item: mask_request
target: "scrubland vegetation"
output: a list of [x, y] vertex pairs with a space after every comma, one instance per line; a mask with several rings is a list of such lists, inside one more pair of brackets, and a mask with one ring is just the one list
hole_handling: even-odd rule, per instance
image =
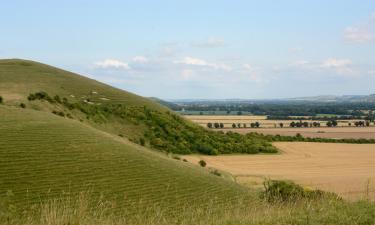
[[[155, 149], [167, 152], [183, 154], [198, 153], [213, 155], [225, 153], [247, 153], [251, 154], [258, 153], [274, 153], [278, 150], [273, 147], [269, 141], [260, 136], [251, 134], [247, 135], [242, 135], [230, 132], [229, 133], [208, 131], [196, 125], [185, 120], [180, 116], [169, 111], [160, 112], [147, 107], [129, 106], [121, 104], [101, 104], [103, 105], [89, 104], [88, 100], [81, 102], [70, 103], [66, 97], [61, 99], [58, 95], [51, 97], [45, 92], [32, 93], [28, 96], [29, 101], [40, 100], [44, 100], [52, 104], [58, 105], [71, 113], [66, 115], [73, 115], [75, 110], [77, 110], [85, 115], [87, 120], [100, 124], [104, 124], [114, 119], [121, 120], [125, 123], [130, 123], [136, 126], [143, 127], [144, 134], [136, 139], [131, 139], [135, 142], [144, 145], [146, 144]], [[64, 117], [65, 113], [61, 111], [53, 111], [54, 114]]]

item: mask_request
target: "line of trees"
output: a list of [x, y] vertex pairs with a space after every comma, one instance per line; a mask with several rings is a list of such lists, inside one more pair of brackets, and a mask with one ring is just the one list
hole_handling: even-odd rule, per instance
[[224, 124], [223, 123], [219, 123], [215, 122], [217, 123], [208, 123], [207, 126], [209, 128], [215, 128], [217, 129], [222, 128], [220, 129], [224, 128]]

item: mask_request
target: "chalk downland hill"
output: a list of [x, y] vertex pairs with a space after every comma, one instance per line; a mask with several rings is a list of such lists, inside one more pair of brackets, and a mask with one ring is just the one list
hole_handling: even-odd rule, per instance
[[[112, 202], [114, 208], [122, 208], [130, 205], [132, 210], [157, 205], [172, 212], [182, 205], [201, 206], [209, 204], [222, 205], [248, 194], [248, 190], [230, 181], [212, 174], [207, 170], [173, 158], [129, 141], [125, 138], [117, 135], [120, 129], [127, 136], [132, 137], [132, 127], [135, 132], [143, 127], [128, 123], [128, 130], [115, 127], [114, 122], [97, 124], [86, 118], [83, 113], [73, 111], [72, 118], [64, 117], [51, 113], [51, 110], [67, 110], [60, 105], [51, 104], [46, 101], [27, 101], [29, 93], [44, 91], [52, 96], [57, 95], [68, 99], [73, 103], [81, 100], [81, 96], [95, 103], [114, 102], [134, 106], [147, 107], [153, 110], [167, 112], [167, 109], [152, 101], [80, 76], [35, 62], [20, 60], [0, 60], [0, 94], [4, 99], [4, 103], [0, 105], [0, 196], [6, 196], [19, 208], [42, 200], [67, 194], [77, 194], [81, 192], [89, 192], [97, 199], [101, 197]], [[24, 103], [26, 108], [20, 107], [19, 103]]]
[[231, 153], [273, 153], [277, 151], [270, 142], [254, 134], [244, 136], [232, 133], [226, 134], [209, 131], [175, 114], [165, 107], [154, 101], [112, 87], [76, 74], [35, 62], [22, 60], [0, 60], [0, 94], [3, 98], [6, 105], [20, 106], [30, 109], [52, 113], [78, 121], [114, 135], [123, 137], [137, 143], [160, 151], [183, 154], [198, 153], [208, 154]]

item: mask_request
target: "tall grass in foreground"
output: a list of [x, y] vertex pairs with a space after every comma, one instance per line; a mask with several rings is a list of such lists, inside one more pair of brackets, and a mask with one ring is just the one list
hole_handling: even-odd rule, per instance
[[149, 225], [153, 224], [168, 225], [174, 224], [185, 225], [215, 225], [278, 224], [375, 224], [375, 204], [367, 201], [362, 201], [354, 203], [345, 202], [334, 198], [326, 199], [318, 199], [310, 200], [302, 199], [288, 203], [276, 202], [271, 203], [254, 196], [254, 199], [244, 199], [232, 204], [218, 207], [213, 204], [209, 204], [202, 208], [197, 208], [186, 205], [181, 207], [179, 212], [172, 214], [164, 209], [157, 206], [148, 206], [139, 211], [132, 213], [130, 208], [119, 211], [113, 210], [112, 202], [106, 202], [104, 199], [93, 202], [88, 194], [80, 194], [79, 196], [73, 197], [66, 197], [49, 200], [36, 205], [31, 205], [21, 212], [12, 211], [11, 203], [3, 204], [0, 213], [0, 224], [17, 225], [25, 224], [32, 225], [90, 225], [94, 224], [113, 225]]

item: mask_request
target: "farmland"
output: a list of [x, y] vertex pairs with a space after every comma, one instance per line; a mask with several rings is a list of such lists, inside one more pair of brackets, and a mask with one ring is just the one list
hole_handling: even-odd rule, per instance
[[[0, 60], [0, 152], [0, 224], [127, 224], [296, 224], [307, 217], [317, 224], [341, 221], [345, 224], [353, 224], [352, 215], [365, 215], [353, 221], [363, 224], [369, 211], [373, 211], [375, 205], [368, 201], [353, 204], [322, 192], [316, 199], [303, 195], [289, 204], [268, 202], [262, 189], [257, 189], [263, 181], [248, 181], [246, 176], [237, 176], [235, 183], [231, 172], [213, 170], [210, 160], [221, 158], [207, 158], [208, 164], [206, 168], [197, 165], [198, 156], [182, 156], [190, 153], [215, 155], [239, 153], [258, 154], [259, 159], [282, 156], [277, 153], [278, 148], [286, 152], [282, 146], [272, 144], [273, 139], [255, 133], [243, 135], [233, 132], [214, 132], [219, 129], [208, 130], [174, 113], [167, 108], [151, 100], [48, 65], [24, 60]], [[245, 117], [227, 116], [228, 124], [239, 119], [244, 122], [266, 119], [263, 117]], [[327, 213], [322, 214], [309, 210], [312, 204]], [[188, 157], [192, 163], [184, 161], [182, 157]]]
[[[296, 134], [300, 134], [305, 137], [318, 138], [348, 139], [352, 138], [357, 139], [363, 138], [368, 139], [375, 139], [375, 125], [371, 122], [369, 127], [357, 127], [353, 124], [362, 120], [355, 119], [351, 120], [337, 120], [337, 127], [327, 127], [327, 121], [319, 120], [270, 120], [265, 116], [217, 116], [195, 115], [193, 116], [183, 116], [186, 118], [206, 128], [208, 123], [223, 123], [224, 127], [223, 131], [234, 131], [243, 134], [255, 132], [272, 135], [295, 136]], [[306, 127], [300, 128], [294, 127], [290, 127], [290, 123], [293, 122], [307, 122], [309, 125], [315, 122], [321, 125], [318, 127]], [[250, 128], [250, 123], [260, 122], [260, 128]], [[284, 124], [282, 129], [279, 124]], [[236, 128], [231, 127], [235, 123]], [[240, 128], [236, 127], [240, 124]]]
[[359, 127], [361, 128], [353, 127], [337, 127], [335, 128], [322, 127], [318, 128], [281, 128], [283, 129], [277, 128], [259, 128], [255, 130], [253, 129], [230, 129], [237, 132], [243, 134], [250, 132], [256, 132], [264, 134], [274, 135], [293, 136], [300, 134], [305, 137], [318, 138], [346, 139], [351, 139], [349, 138], [358, 139], [363, 139], [361, 138], [370, 139], [375, 139], [375, 127]]
[[202, 159], [206, 161], [208, 166], [231, 173], [236, 179], [240, 183], [250, 186], [261, 186], [262, 182], [265, 178], [280, 179], [291, 179], [301, 184], [306, 187], [316, 188], [337, 193], [347, 199], [356, 200], [369, 197], [368, 198], [375, 199], [375, 156], [374, 145], [337, 144], [327, 143], [291, 143], [285, 142], [274, 144], [283, 152], [278, 155], [269, 155], [249, 156], [241, 155], [219, 156], [215, 157], [207, 156], [184, 156], [189, 162], [196, 163]]

